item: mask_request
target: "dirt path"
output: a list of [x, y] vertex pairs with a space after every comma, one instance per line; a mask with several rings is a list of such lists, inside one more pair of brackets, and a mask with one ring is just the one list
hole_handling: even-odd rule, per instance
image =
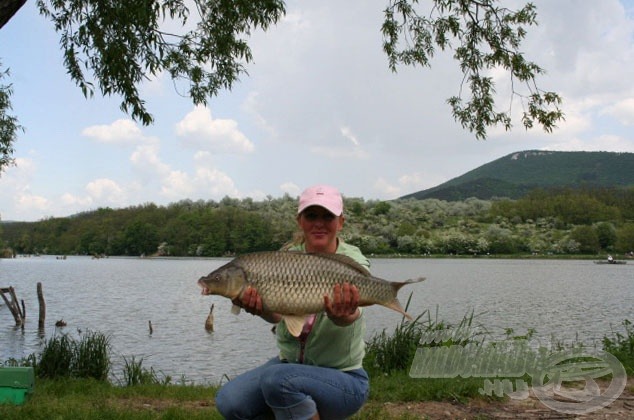
[[[386, 403], [382, 406], [393, 418], [398, 418], [404, 415], [430, 419], [558, 419], [582, 419], [586, 420], [603, 419], [634, 419], [634, 378], [629, 378], [628, 383], [619, 397], [608, 406], [593, 412], [581, 415], [565, 414], [551, 409], [543, 404], [531, 391], [529, 398], [522, 400], [507, 399], [503, 401], [487, 401], [479, 399], [474, 399], [465, 404], [445, 402], [395, 403]], [[601, 388], [605, 389], [607, 385], [603, 384]]]

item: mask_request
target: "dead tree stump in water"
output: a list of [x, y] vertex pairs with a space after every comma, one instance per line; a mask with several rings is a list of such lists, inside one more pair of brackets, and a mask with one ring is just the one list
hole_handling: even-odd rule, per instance
[[[25, 319], [25, 308], [24, 301], [21, 302], [21, 308], [16, 296], [14, 288], [11, 286], [7, 288], [0, 288], [0, 294], [2, 298], [11, 312], [14, 317], [17, 326], [24, 327]], [[11, 301], [6, 297], [5, 293], [8, 293], [11, 298]]]
[[45, 326], [46, 306], [43, 294], [42, 286], [41, 282], [37, 282], [37, 291], [39, 306], [39, 311], [38, 330], [44, 330]]
[[212, 304], [207, 318], [205, 322], [205, 327], [206, 331], [211, 332], [215, 331], [214, 330], [214, 317], [213, 312], [214, 308], [214, 304]]

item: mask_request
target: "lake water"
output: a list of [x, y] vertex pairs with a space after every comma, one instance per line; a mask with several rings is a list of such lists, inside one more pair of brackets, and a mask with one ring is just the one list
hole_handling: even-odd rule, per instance
[[[12, 357], [18, 359], [41, 349], [41, 339], [38, 334], [38, 306], [36, 283], [42, 282], [47, 312], [45, 338], [62, 333], [78, 337], [78, 330], [98, 331], [110, 335], [115, 366], [119, 366], [124, 358], [143, 358], [143, 366], [172, 377], [174, 381], [184, 380], [201, 384], [216, 383], [225, 375], [232, 376], [265, 361], [276, 353], [274, 338], [267, 323], [248, 314], [231, 315], [229, 299], [216, 296], [201, 296], [196, 280], [224, 263], [229, 259], [161, 259], [69, 257], [63, 261], [50, 256], [0, 260], [0, 287], [14, 286], [19, 299], [25, 300], [28, 322], [23, 330], [14, 326], [14, 319], [5, 304], [0, 302], [0, 362]], [[560, 342], [580, 341], [586, 344], [596, 344], [613, 329], [621, 331], [621, 322], [626, 319], [634, 321], [634, 260], [625, 265], [599, 265], [587, 260], [508, 260], [475, 258], [471, 259], [371, 259], [373, 274], [384, 279], [397, 281], [424, 276], [426, 281], [403, 288], [399, 294], [402, 304], [413, 291], [409, 312], [415, 316], [429, 310], [434, 319], [454, 324], [473, 311], [476, 323], [485, 326], [493, 338], [504, 336], [505, 328], [513, 328], [516, 334], [522, 334], [533, 327], [539, 340], [549, 340], [553, 337]], [[386, 327], [389, 333], [402, 319], [398, 313], [379, 306], [366, 307], [368, 338]], [[214, 302], [215, 332], [207, 333], [203, 324]], [[55, 322], [62, 319], [68, 324], [63, 328], [55, 328]], [[148, 323], [151, 319], [154, 334], [149, 334]], [[121, 377], [121, 371], [115, 367], [114, 374]]]

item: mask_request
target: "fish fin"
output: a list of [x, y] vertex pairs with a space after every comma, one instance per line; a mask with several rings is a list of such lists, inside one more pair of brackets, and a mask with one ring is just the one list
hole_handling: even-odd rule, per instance
[[413, 320], [412, 316], [407, 313], [402, 307], [402, 306], [396, 297], [393, 301], [382, 304], [384, 306], [400, 313], [409, 320]]
[[239, 315], [241, 311], [241, 307], [237, 305], [233, 304], [231, 309], [231, 313], [235, 315]]
[[288, 331], [295, 337], [299, 337], [302, 331], [305, 321], [305, 315], [285, 315], [282, 317], [286, 325]]
[[341, 263], [345, 264], [363, 275], [370, 276], [370, 273], [367, 267], [365, 267], [352, 258], [346, 255], [342, 254], [315, 253], [307, 253], [310, 254], [317, 255], [317, 256], [328, 259], [335, 260]]

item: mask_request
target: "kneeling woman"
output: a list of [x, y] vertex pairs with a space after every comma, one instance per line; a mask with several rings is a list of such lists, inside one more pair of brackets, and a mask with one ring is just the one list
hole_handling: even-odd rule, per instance
[[[365, 322], [362, 310], [358, 305], [359, 295], [356, 287], [345, 283], [334, 287], [332, 301], [324, 295], [324, 312], [307, 316], [301, 335], [297, 338], [290, 334], [279, 314], [263, 311], [262, 301], [256, 289], [248, 288], [240, 301], [233, 302], [249, 312], [277, 325], [276, 331], [277, 343], [280, 353], [263, 365], [242, 374], [225, 384], [219, 391], [216, 397], [217, 408], [226, 419], [250, 419], [271, 417], [290, 419], [335, 419], [349, 417], [360, 409], [369, 395], [369, 379], [361, 364], [365, 353]], [[290, 246], [288, 250], [316, 253], [335, 253], [347, 255], [365, 267], [369, 267], [369, 262], [356, 247], [346, 244], [337, 237], [344, 224], [342, 195], [334, 188], [323, 184], [306, 189], [300, 196], [297, 219], [298, 224], [303, 234], [301, 241]]]

